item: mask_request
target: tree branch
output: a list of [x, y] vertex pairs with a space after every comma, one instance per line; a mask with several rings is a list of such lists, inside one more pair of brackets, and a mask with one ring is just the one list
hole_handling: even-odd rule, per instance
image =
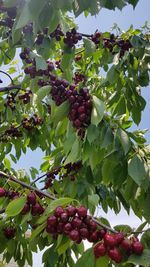
[[8, 76], [8, 77], [11, 81], [11, 82], [14, 86], [14, 82], [12, 78], [7, 72], [0, 70], [0, 73], [2, 73], [7, 76]]
[[20, 90], [21, 89], [21, 85], [15, 85], [11, 86], [8, 86], [0, 88], [0, 92], [4, 92], [9, 91], [16, 89], [18, 90], [19, 89]]
[[7, 174], [1, 171], [0, 172], [0, 176], [1, 176], [10, 180], [20, 185], [25, 188], [27, 188], [33, 191], [37, 192], [46, 197], [53, 200], [57, 200], [56, 199], [54, 196], [40, 190], [34, 187], [23, 182], [19, 180], [15, 177], [11, 175], [7, 175]]

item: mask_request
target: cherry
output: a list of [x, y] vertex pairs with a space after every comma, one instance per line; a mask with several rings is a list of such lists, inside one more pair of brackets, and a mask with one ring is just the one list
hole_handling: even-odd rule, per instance
[[57, 225], [57, 232], [58, 234], [62, 234], [63, 233], [63, 229], [64, 225], [62, 222], [59, 222]]
[[82, 123], [81, 122], [79, 119], [76, 119], [74, 122], [74, 127], [75, 125], [78, 129], [80, 127]]
[[90, 238], [89, 237], [89, 232], [87, 228], [81, 228], [80, 231], [81, 238], [86, 239]]
[[116, 241], [114, 236], [108, 233], [106, 233], [104, 237], [104, 243], [106, 246], [113, 247], [116, 245]]
[[68, 223], [64, 225], [63, 230], [65, 234], [69, 234], [72, 229], [72, 227], [71, 223]]
[[64, 214], [64, 209], [60, 206], [59, 206], [55, 209], [54, 214], [56, 217], [60, 217], [63, 212]]
[[83, 216], [83, 218], [87, 216], [87, 210], [84, 206], [81, 206], [77, 209], [77, 213], [81, 219]]
[[90, 220], [89, 225], [89, 227], [91, 231], [95, 231], [97, 228], [97, 224], [92, 220]]
[[107, 232], [107, 230], [105, 229], [102, 229], [98, 230], [98, 237], [102, 239], [103, 237], [104, 239], [104, 237]]
[[56, 232], [56, 228], [54, 226], [48, 225], [46, 227], [46, 231], [51, 234], [55, 234]]
[[76, 230], [72, 230], [69, 234], [70, 239], [74, 241], [80, 240], [79, 239], [80, 236], [78, 231]]
[[6, 190], [4, 188], [0, 188], [0, 197], [2, 197], [6, 196]]
[[106, 248], [104, 244], [102, 243], [98, 243], [94, 248], [94, 254], [96, 258], [98, 258], [105, 255], [106, 253]]
[[80, 228], [82, 223], [82, 221], [77, 217], [76, 217], [72, 220], [71, 224], [73, 228]]
[[94, 242], [94, 243], [98, 241], [99, 240], [98, 233], [99, 232], [95, 231], [91, 233], [90, 233], [88, 241], [90, 242]]
[[60, 217], [61, 221], [63, 222], [67, 222], [68, 220], [68, 213], [67, 212], [63, 212]]
[[35, 205], [36, 201], [36, 196], [34, 192], [30, 192], [27, 196], [27, 200], [29, 204], [34, 205]]
[[57, 217], [53, 215], [52, 215], [48, 217], [47, 221], [47, 225], [54, 226], [56, 226], [57, 222]]
[[117, 263], [121, 263], [122, 259], [122, 257], [121, 252], [116, 248], [112, 248], [114, 249], [110, 249], [108, 252], [109, 257], [114, 261]]
[[4, 234], [7, 239], [11, 239], [15, 236], [16, 230], [15, 228], [11, 227], [6, 227], [4, 230]]
[[131, 247], [132, 244], [130, 240], [126, 238], [127, 239], [124, 239], [121, 243], [121, 247], [126, 251], [130, 251]]
[[30, 210], [30, 206], [27, 202], [24, 206], [24, 207], [21, 212], [22, 216], [23, 215], [27, 214]]
[[136, 241], [132, 243], [132, 249], [135, 254], [140, 255], [143, 253], [144, 247], [142, 243], [138, 241]]
[[75, 217], [76, 212], [76, 208], [73, 206], [68, 206], [66, 209], [67, 212], [69, 216], [73, 217], [74, 215]]
[[122, 244], [121, 243], [124, 239], [124, 233], [119, 232], [121, 233], [116, 233], [114, 236], [116, 243], [116, 245]]

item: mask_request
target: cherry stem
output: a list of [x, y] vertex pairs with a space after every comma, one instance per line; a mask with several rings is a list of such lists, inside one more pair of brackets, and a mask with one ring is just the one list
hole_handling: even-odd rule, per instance
[[11, 77], [7, 72], [0, 70], [0, 73], [2, 73], [8, 77], [11, 81], [12, 84], [14, 85], [13, 79]]
[[[5, 92], [10, 91], [15, 89], [20, 90], [21, 89], [21, 85], [15, 85], [11, 86], [8, 86], [0, 88], [0, 92]], [[2, 72], [1, 70], [0, 72]]]
[[25, 183], [19, 180], [15, 177], [11, 175], [7, 175], [7, 174], [1, 171], [0, 172], [0, 176], [1, 176], [10, 180], [22, 186], [22, 187], [30, 189], [32, 191], [33, 191], [37, 192], [46, 197], [52, 200], [56, 200], [56, 198], [54, 196], [40, 190], [39, 189]]

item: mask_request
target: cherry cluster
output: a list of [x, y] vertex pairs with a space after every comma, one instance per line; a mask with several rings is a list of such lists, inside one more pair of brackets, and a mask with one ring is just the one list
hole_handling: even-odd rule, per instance
[[30, 99], [32, 95], [32, 91], [30, 90], [25, 90], [27, 91], [23, 94], [20, 94], [18, 97], [19, 99], [23, 101], [24, 104], [26, 104], [30, 102]]
[[73, 79], [75, 84], [77, 84], [81, 82], [85, 82], [86, 80], [86, 76], [84, 74], [77, 72], [75, 72]]
[[109, 49], [110, 52], [114, 53], [113, 49], [114, 49], [115, 45], [116, 46], [120, 48], [120, 56], [123, 56], [125, 52], [129, 50], [129, 49], [133, 47], [132, 46], [129, 40], [126, 40], [120, 39], [116, 36], [113, 34], [110, 35], [110, 38], [103, 38], [102, 33], [98, 31], [97, 31], [92, 35], [91, 40], [97, 45], [99, 45], [101, 41], [103, 42], [103, 46], [108, 49]]
[[7, 197], [12, 200], [13, 200], [19, 197], [19, 193], [17, 191], [11, 190], [6, 190], [5, 188], [1, 187], [0, 188], [0, 198], [3, 197]]
[[14, 137], [21, 137], [22, 135], [21, 131], [17, 128], [16, 128], [13, 126], [12, 126], [7, 130], [5, 131], [5, 135], [11, 136]]
[[22, 125], [24, 129], [25, 127], [25, 129], [30, 131], [31, 130], [35, 127], [38, 126], [42, 125], [43, 121], [37, 114], [34, 114], [33, 116], [29, 118], [24, 118], [22, 121]]
[[51, 234], [56, 238], [57, 238], [59, 234], [63, 234], [67, 235], [70, 239], [78, 244], [80, 244], [82, 240], [86, 239], [90, 242], [94, 242], [98, 240], [101, 235], [101, 229], [99, 232], [97, 229], [97, 225], [91, 217], [87, 215], [87, 210], [83, 205], [78, 208], [71, 206], [66, 207], [65, 209], [60, 206], [58, 206], [55, 210], [53, 215], [49, 216], [47, 220], [47, 222], [46, 231]]
[[55, 41], [59, 41], [62, 39], [60, 38], [64, 36], [63, 30], [62, 32], [60, 25], [58, 25], [54, 32], [53, 31], [50, 35], [51, 38], [55, 38], [57, 40]]
[[37, 197], [35, 193], [34, 192], [30, 192], [27, 196], [27, 201], [24, 207], [21, 212], [22, 216], [23, 215], [27, 214], [31, 209], [31, 212], [32, 216], [37, 216], [43, 214], [44, 210], [45, 210], [43, 206], [37, 201]]
[[17, 12], [16, 7], [7, 8], [3, 6], [3, 1], [1, 1], [0, 4], [0, 12], [6, 14], [6, 17], [4, 19], [0, 20], [0, 26], [2, 26], [12, 28], [14, 23], [14, 19], [16, 18]]
[[106, 233], [101, 241], [94, 246], [94, 254], [96, 258], [99, 258], [107, 254], [111, 260], [112, 260], [117, 263], [121, 263], [124, 257], [125, 258], [126, 258], [132, 254], [140, 255], [143, 253], [144, 247], [142, 243], [135, 237], [129, 238], [131, 239], [126, 238], [124, 234], [120, 232], [115, 234]]
[[6, 106], [4, 107], [8, 107], [12, 110], [15, 110], [16, 106], [16, 102], [15, 95], [14, 93], [11, 93], [7, 95], [6, 102], [4, 105]]
[[57, 79], [56, 76], [52, 75], [51, 75], [50, 79], [51, 79], [50, 83], [52, 87], [51, 93], [52, 97], [52, 98], [55, 102], [57, 106], [61, 105], [63, 102], [67, 100], [67, 93], [66, 89], [69, 85], [69, 84], [66, 80], [62, 79]]
[[64, 166], [61, 166], [52, 171], [47, 173], [46, 175], [47, 179], [46, 178], [45, 186], [44, 188], [46, 189], [52, 186], [53, 184], [53, 182], [56, 178], [59, 173], [59, 180], [66, 178], [64, 177], [69, 177], [71, 181], [75, 181], [76, 176], [79, 170], [81, 169], [82, 165], [81, 161], [80, 161], [73, 163], [69, 163]]
[[[72, 88], [67, 91], [67, 95], [70, 105], [69, 119], [72, 123], [75, 128], [78, 129], [78, 130], [86, 128], [90, 123], [92, 107], [92, 104], [91, 97], [87, 88], [81, 88], [79, 91], [79, 92], [73, 88]], [[79, 131], [77, 132], [81, 133]]]
[[64, 39], [64, 43], [71, 48], [75, 46], [76, 43], [77, 45], [78, 41], [81, 41], [82, 39], [82, 34], [78, 33], [74, 27], [71, 31], [66, 32], [66, 35]]

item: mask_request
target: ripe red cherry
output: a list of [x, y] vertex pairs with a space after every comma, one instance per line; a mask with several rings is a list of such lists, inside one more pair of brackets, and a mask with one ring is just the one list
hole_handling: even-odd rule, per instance
[[24, 207], [21, 212], [22, 216], [23, 215], [27, 214], [30, 210], [30, 206], [27, 202], [24, 206]]
[[62, 234], [63, 233], [63, 229], [64, 225], [62, 222], [59, 222], [57, 225], [57, 232], [58, 234]]
[[76, 212], [76, 208], [73, 206], [68, 206], [66, 209], [66, 210], [68, 214], [68, 215], [72, 217], [73, 216], [75, 216]]
[[4, 230], [4, 234], [7, 239], [12, 239], [15, 235], [16, 229], [12, 227], [6, 227]]
[[104, 237], [104, 241], [105, 245], [110, 247], [114, 247], [116, 244], [115, 238], [112, 234], [106, 233]]
[[63, 232], [66, 234], [69, 234], [72, 229], [72, 227], [71, 223], [66, 223], [68, 224], [65, 224], [63, 228]]
[[86, 239], [90, 238], [89, 237], [89, 232], [87, 228], [81, 228], [80, 231], [81, 238]]
[[93, 243], [98, 241], [99, 240], [98, 233], [99, 232], [95, 231], [91, 233], [90, 233], [88, 241], [90, 242], [94, 242]]
[[63, 212], [64, 214], [64, 209], [60, 206], [59, 206], [55, 209], [54, 214], [56, 217], [60, 217]]
[[77, 217], [76, 217], [72, 220], [71, 224], [73, 228], [80, 228], [82, 224], [82, 221]]
[[98, 243], [94, 248], [94, 254], [96, 258], [98, 258], [105, 255], [106, 253], [106, 248], [104, 244], [102, 243]]
[[74, 122], [74, 124], [78, 129], [81, 125], [81, 121], [78, 119], [77, 118]]
[[102, 230], [98, 230], [98, 237], [102, 239], [102, 237], [103, 239], [106, 233], [107, 233], [106, 229], [100, 229]]
[[48, 217], [47, 221], [47, 225], [54, 226], [56, 226], [57, 222], [57, 218], [53, 215], [50, 215], [52, 216]]
[[73, 241], [78, 241], [80, 237], [79, 232], [76, 230], [72, 230], [69, 234], [70, 239]]
[[122, 244], [121, 243], [124, 239], [124, 233], [119, 232], [121, 233], [116, 233], [114, 236], [116, 243], [116, 245]]
[[130, 251], [131, 250], [131, 246], [132, 244], [130, 240], [126, 238], [127, 239], [124, 239], [121, 243], [121, 247], [126, 251]]
[[35, 205], [36, 201], [36, 196], [34, 192], [30, 192], [27, 197], [27, 200], [29, 204], [34, 205]]
[[79, 116], [80, 121], [83, 121], [81, 122], [85, 121], [86, 117], [86, 115], [87, 114], [83, 113]]
[[49, 225], [47, 225], [46, 230], [47, 232], [51, 234], [55, 234], [56, 232], [56, 227]]
[[44, 208], [37, 202], [37, 203], [34, 204], [36, 205], [32, 205], [32, 208], [31, 213], [33, 216], [40, 215], [44, 212]]
[[4, 188], [0, 188], [0, 197], [4, 197], [6, 194], [6, 190]]
[[85, 112], [85, 107], [84, 106], [80, 106], [78, 109], [78, 112], [81, 114]]
[[142, 243], [138, 241], [136, 241], [132, 243], [132, 248], [134, 253], [138, 255], [141, 255], [143, 253], [144, 247]]
[[121, 263], [122, 259], [122, 257], [121, 252], [116, 248], [112, 248], [114, 249], [110, 249], [108, 252], [109, 257], [114, 261], [117, 263]]
[[62, 223], [63, 221], [64, 223], [68, 221], [68, 213], [67, 212], [63, 212], [60, 217]]
[[97, 228], [97, 224], [92, 220], [90, 220], [89, 224], [88, 224], [91, 231], [95, 231]]
[[83, 206], [79, 206], [81, 207], [77, 208], [77, 213], [81, 219], [83, 216], [83, 218], [87, 216], [87, 209]]

